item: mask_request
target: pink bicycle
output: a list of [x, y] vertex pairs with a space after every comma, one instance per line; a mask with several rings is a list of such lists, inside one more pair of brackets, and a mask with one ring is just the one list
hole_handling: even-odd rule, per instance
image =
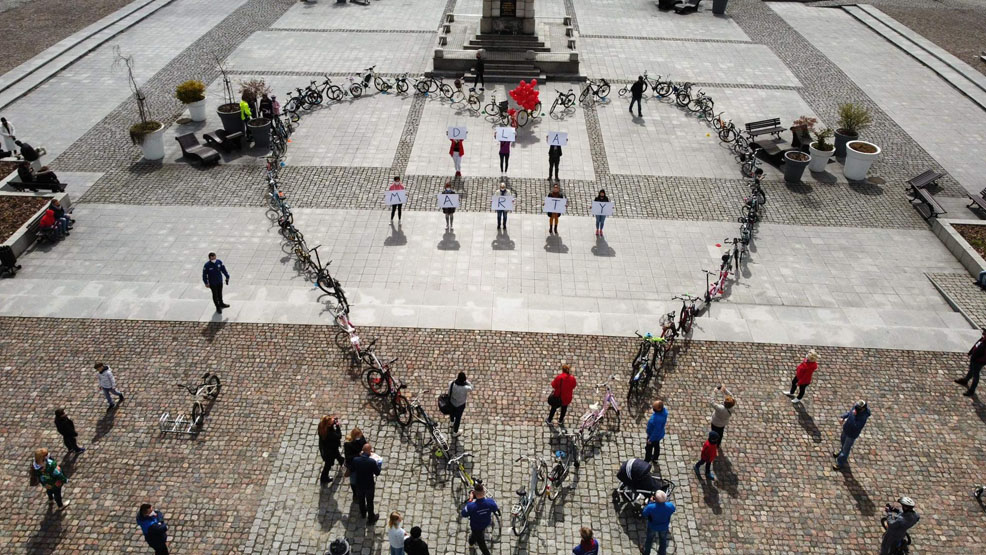
[[[726, 282], [730, 275], [734, 260], [738, 260], [739, 245], [739, 241], [726, 239], [723, 243], [732, 245], [734, 247], [721, 256], [722, 261], [718, 272], [714, 272], [707, 270], [703, 270], [707, 275], [707, 288], [705, 298], [705, 303], [708, 304], [713, 300], [717, 300], [724, 294]], [[709, 279], [717, 276], [716, 281], [710, 283]], [[722, 246], [718, 243], [717, 246]]]
[[[610, 431], [616, 432], [620, 430], [621, 419], [619, 405], [610, 387], [609, 382], [615, 379], [615, 374], [606, 382], [596, 385], [597, 390], [605, 388], [605, 393], [601, 402], [589, 404], [589, 410], [581, 417], [578, 430], [576, 435], [583, 445], [592, 439], [600, 427], [600, 423], [606, 420], [606, 424]], [[608, 419], [607, 414], [613, 414]]]

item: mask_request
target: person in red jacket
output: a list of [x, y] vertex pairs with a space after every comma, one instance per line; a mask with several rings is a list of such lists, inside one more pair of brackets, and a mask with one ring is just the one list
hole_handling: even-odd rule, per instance
[[[818, 361], [818, 354], [814, 349], [810, 349], [802, 363], [797, 366], [796, 375], [792, 381], [790, 392], [784, 392], [784, 394], [791, 398], [792, 403], [800, 403], [804, 395], [806, 389], [811, 382], [813, 374], [818, 368], [817, 359]], [[798, 388], [798, 394], [795, 398], [795, 389]]]
[[56, 218], [54, 210], [49, 207], [45, 212], [39, 222], [39, 229], [47, 230], [48, 229], [54, 228], [59, 236], [66, 235], [70, 235], [70, 233], [67, 229], [65, 222]]
[[459, 139], [451, 139], [451, 143], [449, 153], [453, 160], [456, 172], [454, 176], [461, 176], [461, 159], [464, 154], [463, 140]]
[[577, 380], [571, 372], [571, 367], [567, 364], [563, 364], [561, 368], [561, 372], [552, 380], [551, 385], [553, 389], [553, 396], [560, 400], [560, 405], [552, 405], [548, 416], [546, 422], [550, 424], [559, 406], [561, 408], [559, 424], [564, 425], [564, 419], [567, 413], [567, 409], [573, 398], [573, 394], [574, 390], [577, 386]]
[[701, 477], [700, 468], [704, 463], [705, 467], [705, 477], [709, 480], [714, 480], [715, 477], [711, 470], [711, 466], [718, 454], [718, 450], [717, 446], [721, 436], [714, 431], [710, 431], [707, 439], [702, 448], [700, 459], [694, 467], [694, 471], [697, 476]]

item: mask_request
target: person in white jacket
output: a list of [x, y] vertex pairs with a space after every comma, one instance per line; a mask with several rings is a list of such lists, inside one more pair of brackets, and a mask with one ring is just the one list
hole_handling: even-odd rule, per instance
[[109, 405], [107, 409], [112, 409], [116, 406], [113, 401], [111, 394], [117, 395], [119, 403], [124, 401], [124, 395], [116, 389], [116, 383], [111, 369], [106, 365], [100, 362], [94, 365], [94, 369], [98, 372], [99, 385], [103, 392]]

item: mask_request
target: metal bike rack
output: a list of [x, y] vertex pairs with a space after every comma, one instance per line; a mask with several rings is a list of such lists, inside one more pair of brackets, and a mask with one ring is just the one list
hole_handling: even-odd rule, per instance
[[201, 431], [200, 427], [195, 425], [187, 415], [181, 414], [175, 418], [171, 418], [170, 413], [164, 412], [159, 420], [159, 428], [162, 433], [196, 435]]

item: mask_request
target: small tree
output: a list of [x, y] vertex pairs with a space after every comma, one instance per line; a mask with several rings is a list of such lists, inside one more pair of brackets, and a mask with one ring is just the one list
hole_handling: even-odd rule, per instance
[[835, 149], [834, 145], [827, 142], [834, 134], [831, 128], [827, 127], [812, 133], [815, 137], [817, 150], [825, 152], [831, 151]]
[[206, 88], [203, 82], [196, 80], [189, 80], [182, 83], [176, 87], [175, 97], [184, 104], [189, 104], [200, 101], [205, 99], [205, 94]]
[[232, 86], [223, 64], [215, 53], [214, 56], [217, 65], [222, 75], [224, 88], [223, 93], [224, 103], [218, 107], [218, 111], [223, 112], [238, 111], [238, 105], [233, 94]]
[[121, 51], [119, 45], [113, 47], [114, 55], [113, 67], [118, 68], [122, 66], [126, 69], [129, 85], [137, 101], [140, 122], [132, 125], [129, 131], [132, 142], [137, 145], [141, 145], [146, 135], [160, 129], [162, 124], [151, 119], [149, 109], [146, 102], [146, 98], [136, 80], [134, 74], [134, 59], [132, 55], [124, 56]]
[[860, 131], [872, 123], [872, 118], [870, 112], [863, 106], [851, 103], [845, 103], [839, 106], [839, 131], [845, 135], [858, 136]]

